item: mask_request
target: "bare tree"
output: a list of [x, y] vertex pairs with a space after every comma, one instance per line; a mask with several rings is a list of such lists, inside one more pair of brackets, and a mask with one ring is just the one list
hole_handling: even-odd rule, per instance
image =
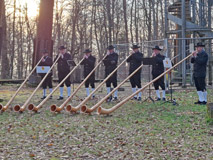
[[1, 63], [1, 77], [2, 79], [6, 79], [9, 78], [9, 62], [7, 48], [6, 31], [6, 23], [5, 8], [5, 4], [4, 0], [0, 0], [0, 47]]

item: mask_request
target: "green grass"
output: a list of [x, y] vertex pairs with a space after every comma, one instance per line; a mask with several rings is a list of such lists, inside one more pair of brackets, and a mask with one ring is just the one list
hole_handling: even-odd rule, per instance
[[[66, 159], [156, 159], [212, 159], [213, 155], [212, 151], [213, 147], [213, 126], [207, 123], [206, 114], [206, 106], [201, 106], [192, 104], [198, 99], [195, 90], [182, 90], [174, 92], [174, 96], [179, 104], [179, 106], [175, 106], [170, 103], [157, 102], [154, 104], [150, 102], [140, 103], [131, 101], [127, 103], [114, 112], [109, 116], [99, 116], [95, 114], [90, 115], [80, 114], [71, 114], [64, 111], [60, 114], [54, 114], [49, 111], [49, 107], [52, 103], [61, 104], [55, 100], [48, 101], [42, 109], [37, 114], [26, 111], [21, 114], [8, 110], [0, 115], [0, 159], [49, 159], [51, 160]], [[13, 105], [18, 101], [23, 104], [32, 89], [26, 88], [23, 93], [24, 95], [18, 96]], [[8, 101], [15, 89], [5, 86], [4, 95]], [[32, 101], [37, 104], [41, 100], [35, 100], [40, 98], [41, 91], [39, 91]], [[131, 92], [127, 87], [125, 92], [119, 92], [119, 96], [123, 97]], [[213, 102], [212, 90], [208, 90], [209, 94], [209, 101]], [[115, 103], [111, 104], [104, 103], [103, 107], [108, 108], [112, 107]], [[83, 99], [84, 90], [81, 90], [78, 96]], [[91, 101], [87, 104], [91, 106], [98, 101]], [[99, 92], [98, 98], [100, 99], [105, 93]], [[76, 100], [71, 103], [75, 106], [80, 102]], [[53, 96], [56, 98], [58, 93]]]

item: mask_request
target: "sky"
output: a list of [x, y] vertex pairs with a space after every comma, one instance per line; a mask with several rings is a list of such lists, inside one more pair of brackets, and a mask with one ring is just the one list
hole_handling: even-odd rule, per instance
[[39, 11], [39, 0], [17, 0], [17, 7], [19, 7], [20, 5], [21, 8], [25, 6], [26, 6], [27, 3], [28, 11], [28, 16], [32, 18], [32, 17], [36, 17], [38, 15]]

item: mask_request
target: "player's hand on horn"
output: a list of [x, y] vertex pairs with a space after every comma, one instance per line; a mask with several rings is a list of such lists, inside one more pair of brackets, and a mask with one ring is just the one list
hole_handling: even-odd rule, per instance
[[196, 51], [194, 51], [193, 54], [194, 57], [196, 57], [198, 52]]
[[153, 52], [152, 55], [152, 57], [155, 57], [156, 55], [157, 54]]
[[84, 59], [88, 59], [88, 57], [85, 53], [84, 58]]
[[64, 57], [62, 53], [60, 53], [59, 55], [63, 60]]
[[129, 54], [131, 55], [135, 53], [134, 51], [130, 51]]
[[110, 53], [111, 52], [107, 51], [107, 55], [110, 55]]
[[45, 58], [43, 56], [42, 61], [43, 62], [45, 62]]

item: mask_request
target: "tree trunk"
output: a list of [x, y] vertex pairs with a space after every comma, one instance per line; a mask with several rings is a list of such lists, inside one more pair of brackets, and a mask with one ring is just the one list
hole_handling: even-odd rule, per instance
[[15, 29], [16, 15], [16, 0], [14, 0], [14, 4], [13, 8], [14, 6], [13, 10], [14, 8], [13, 13], [13, 22], [12, 27], [13, 25], [12, 30], [12, 48], [11, 52], [10, 67], [10, 77], [12, 80], [13, 72], [14, 64], [15, 50], [15, 33], [16, 33]]
[[71, 45], [71, 55], [73, 55], [74, 57], [75, 53], [76, 43], [75, 44], [76, 40], [76, 28], [78, 19], [79, 9], [79, 5], [77, 0], [75, 0], [73, 8], [72, 23], [72, 30]]
[[135, 42], [134, 41], [133, 30], [133, 13], [134, 1], [136, 0], [133, 0], [131, 4], [130, 18], [130, 31], [131, 39], [131, 43]]
[[10, 75], [9, 68], [8, 70], [9, 66], [9, 61], [7, 52], [7, 48], [6, 31], [6, 24], [5, 9], [5, 5], [4, 0], [0, 0], [0, 9], [1, 7], [0, 12], [1, 17], [0, 20], [0, 35], [1, 33], [0, 44], [1, 60], [1, 78], [4, 79], [8, 79]]
[[124, 17], [125, 27], [125, 31], [126, 43], [129, 43], [128, 36], [128, 28], [127, 15], [127, 9], [126, 0], [123, 0], [123, 7]]
[[112, 44], [112, 25], [111, 10], [111, 1], [109, 0], [107, 0], [106, 7], [107, 7], [107, 11], [108, 25], [108, 29], [109, 37], [108, 35], [109, 39], [109, 44]]
[[19, 14], [19, 34], [18, 49], [18, 55], [17, 59], [18, 59], [17, 65], [18, 69], [17, 67], [18, 71], [18, 79], [21, 79], [23, 76], [23, 35], [22, 37], [23, 33], [22, 34], [23, 30], [23, 27], [21, 11], [19, 10], [20, 11]]

